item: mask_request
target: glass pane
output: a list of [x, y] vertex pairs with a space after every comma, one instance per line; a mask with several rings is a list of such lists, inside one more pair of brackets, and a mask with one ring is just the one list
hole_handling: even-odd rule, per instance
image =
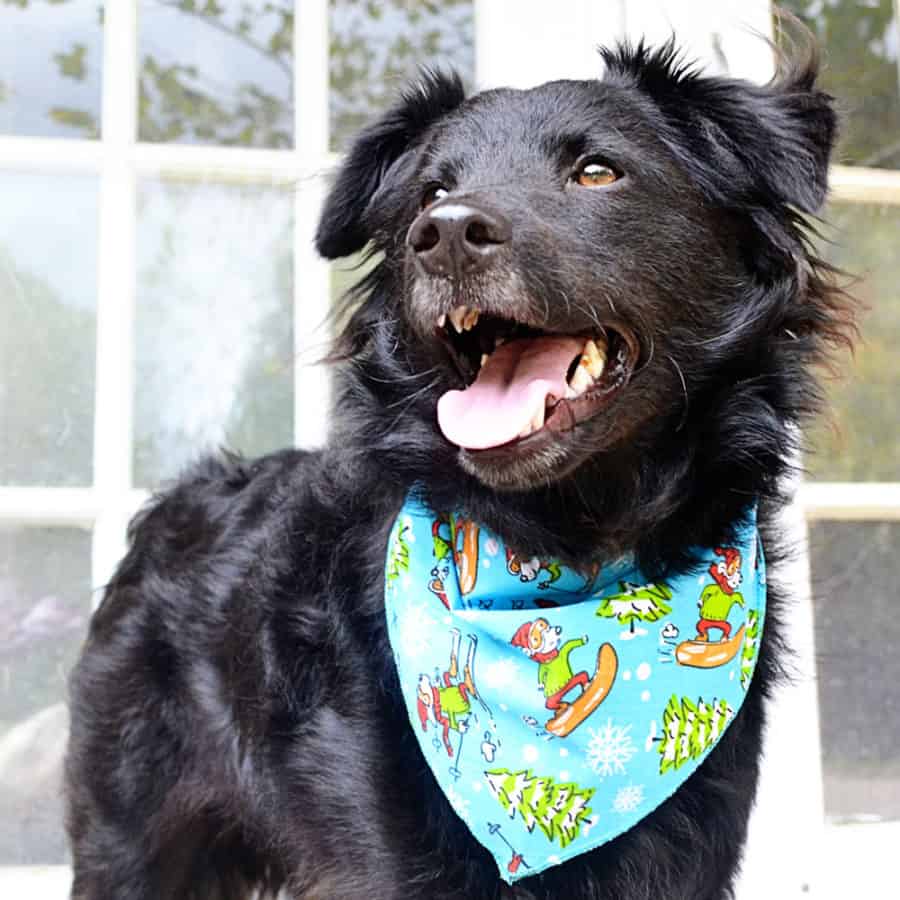
[[341, 300], [347, 292], [358, 283], [383, 259], [381, 253], [371, 257], [367, 257], [366, 251], [362, 251], [349, 257], [333, 261], [330, 266], [331, 294], [332, 305]]
[[898, 66], [898, 30], [896, 0], [780, 0], [779, 6], [797, 15], [814, 31], [826, 52], [822, 83], [825, 89], [838, 98], [846, 117], [836, 162], [853, 165], [900, 168], [900, 70]]
[[332, 148], [343, 150], [348, 138], [394, 99], [402, 86], [424, 63], [433, 68], [455, 68], [470, 87], [474, 80], [474, 25], [473, 0], [390, 0], [386, 2], [359, 2], [355, 0], [330, 0], [330, 123]]
[[816, 630], [816, 646], [826, 807], [829, 818], [845, 820], [900, 819], [900, 743], [897, 738], [900, 713], [900, 618], [897, 614], [896, 586], [900, 548], [900, 523], [823, 522], [811, 525], [810, 544]]
[[203, 452], [224, 446], [252, 455], [291, 445], [293, 438], [293, 272], [292, 261], [293, 187], [145, 180], [139, 184], [138, 263], [136, 342], [135, 478], [138, 485], [149, 487], [174, 474]]
[[90, 533], [68, 529], [12, 528], [0, 526], [0, 865], [23, 864], [61, 864], [67, 857], [62, 823], [61, 768], [67, 735], [66, 680], [85, 634], [90, 610]]
[[0, 405], [0, 484], [67, 486], [89, 485], [92, 479], [93, 419], [95, 361], [97, 229], [97, 182], [94, 177], [38, 175], [0, 172]]
[[896, 349], [900, 341], [900, 255], [897, 251], [900, 232], [900, 206], [833, 204], [825, 215], [833, 227], [824, 231], [831, 243], [822, 245], [823, 254], [841, 268], [860, 279], [850, 290], [870, 307], [863, 319], [863, 339], [844, 377], [828, 384], [834, 420], [821, 422], [809, 437], [815, 451], [807, 460], [812, 477], [823, 480], [900, 480], [900, 357]]
[[0, 133], [27, 136], [97, 138], [100, 131], [102, 44], [102, 3], [97, 0], [65, 0], [41, 3], [24, 0], [6, 0], [0, 4]]
[[139, 39], [139, 137], [142, 141], [251, 146], [277, 148], [293, 145], [293, 0], [140, 0]]

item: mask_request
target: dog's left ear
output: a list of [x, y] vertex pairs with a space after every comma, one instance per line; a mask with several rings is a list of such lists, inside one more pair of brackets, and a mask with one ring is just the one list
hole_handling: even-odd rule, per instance
[[738, 99], [734, 107], [724, 109], [717, 122], [727, 131], [734, 151], [770, 197], [787, 203], [806, 213], [815, 213], [825, 201], [828, 184], [828, 165], [837, 135], [837, 118], [832, 97], [816, 87], [819, 64], [817, 51], [810, 49], [804, 58], [797, 60], [768, 84], [760, 87], [746, 85], [744, 97]]
[[371, 236], [364, 222], [364, 213], [389, 172], [416, 143], [428, 127], [459, 106], [466, 96], [459, 74], [425, 70], [419, 81], [404, 92], [396, 105], [357, 136], [336, 176], [323, 208], [315, 238], [316, 247], [323, 257], [330, 259], [346, 256], [363, 248]]
[[807, 213], [816, 212], [824, 201], [827, 191], [828, 162], [836, 138], [837, 120], [832, 97], [816, 87], [820, 59], [813, 41], [791, 61], [783, 59], [780, 72], [767, 86], [731, 78], [706, 76], [681, 58], [672, 40], [655, 50], [642, 43], [601, 51], [607, 70], [606, 80], [629, 82], [653, 98], [666, 123], [659, 135], [708, 195], [732, 201], [737, 195], [752, 204], [758, 200], [790, 204]]

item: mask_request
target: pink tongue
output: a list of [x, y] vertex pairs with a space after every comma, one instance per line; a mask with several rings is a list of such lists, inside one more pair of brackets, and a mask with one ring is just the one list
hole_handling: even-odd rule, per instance
[[499, 446], [515, 439], [545, 406], [547, 396], [564, 397], [567, 385], [566, 376], [572, 360], [581, 354], [585, 339], [549, 336], [511, 341], [500, 346], [481, 369], [474, 383], [464, 390], [449, 391], [439, 399], [437, 409], [439, 426], [447, 439], [463, 448], [482, 449]]

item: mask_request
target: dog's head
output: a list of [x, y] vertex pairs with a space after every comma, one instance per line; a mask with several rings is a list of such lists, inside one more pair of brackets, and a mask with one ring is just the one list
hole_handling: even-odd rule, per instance
[[849, 304], [808, 249], [800, 213], [813, 213], [823, 201], [836, 122], [830, 98], [815, 87], [816, 61], [813, 53], [767, 86], [699, 74], [680, 62], [671, 44], [654, 52], [641, 45], [603, 52], [607, 72], [601, 81], [557, 81], [526, 91], [494, 90], [466, 99], [457, 77], [428, 73], [387, 115], [359, 135], [336, 177], [317, 232], [318, 250], [328, 258], [346, 256], [369, 246], [384, 257], [364, 283], [341, 344], [355, 364], [343, 398], [367, 426], [366, 447], [392, 449], [456, 474], [456, 483], [522, 492], [574, 484], [581, 497], [615, 483], [616, 503], [655, 505], [657, 514], [713, 478], [753, 493], [783, 465], [793, 423], [811, 407], [815, 391], [806, 369], [852, 327]]

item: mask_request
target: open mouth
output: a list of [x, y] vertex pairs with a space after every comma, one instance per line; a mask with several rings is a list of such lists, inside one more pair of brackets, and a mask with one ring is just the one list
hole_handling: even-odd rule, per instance
[[620, 322], [606, 323], [590, 332], [569, 335], [543, 331], [528, 324], [459, 305], [437, 321], [436, 330], [466, 387], [443, 394], [438, 403], [438, 423], [447, 440], [473, 451], [532, 441], [537, 433], [547, 434], [567, 431], [596, 414], [627, 384], [639, 357], [639, 345], [633, 333]]

